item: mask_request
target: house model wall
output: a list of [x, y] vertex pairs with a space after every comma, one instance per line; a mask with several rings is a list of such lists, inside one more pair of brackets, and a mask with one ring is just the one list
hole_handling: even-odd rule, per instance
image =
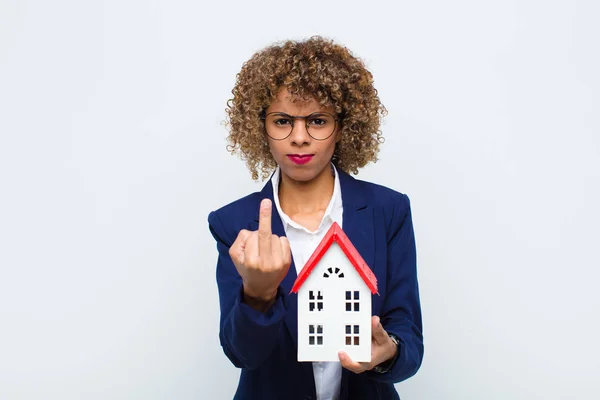
[[292, 291], [298, 293], [298, 361], [339, 361], [338, 351], [343, 350], [356, 362], [369, 362], [371, 358], [371, 295], [377, 293], [375, 277], [341, 229], [338, 224], [334, 224], [324, 238], [300, 273]]

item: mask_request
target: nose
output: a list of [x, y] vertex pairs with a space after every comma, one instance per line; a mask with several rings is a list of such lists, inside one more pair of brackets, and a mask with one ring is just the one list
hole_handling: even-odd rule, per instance
[[300, 146], [310, 143], [311, 138], [307, 131], [306, 122], [304, 118], [297, 118], [294, 122], [291, 134], [290, 133], [290, 138], [293, 144]]

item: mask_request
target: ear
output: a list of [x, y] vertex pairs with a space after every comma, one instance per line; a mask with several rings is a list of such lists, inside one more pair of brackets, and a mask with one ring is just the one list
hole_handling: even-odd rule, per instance
[[342, 137], [342, 128], [343, 128], [341, 124], [336, 128], [335, 138], [335, 142], [338, 143], [341, 141]]

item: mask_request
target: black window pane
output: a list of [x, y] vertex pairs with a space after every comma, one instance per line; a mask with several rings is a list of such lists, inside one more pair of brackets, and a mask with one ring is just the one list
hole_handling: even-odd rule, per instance
[[346, 300], [351, 300], [351, 291], [346, 291]]
[[318, 300], [322, 300], [323, 298], [322, 292], [320, 291], [318, 291], [317, 294], [317, 298]]
[[336, 267], [335, 269], [335, 273], [338, 274], [340, 270], [340, 269]]
[[323, 329], [322, 325], [318, 325], [317, 328], [317, 334], [321, 334], [323, 333]]
[[309, 325], [309, 334], [314, 334], [314, 325]]
[[354, 304], [354, 311], [357, 312], [359, 311], [359, 304], [360, 303], [356, 302]]
[[315, 340], [314, 336], [309, 336], [309, 345], [313, 345], [315, 344]]
[[323, 302], [319, 302], [318, 301], [317, 306], [318, 311], [322, 311], [323, 309]]
[[354, 299], [357, 300], [359, 299], [359, 291], [354, 291]]
[[339, 274], [339, 278], [344, 278], [344, 273], [340, 273], [342, 274]]
[[354, 325], [353, 330], [354, 330], [354, 334], [359, 334], [359, 325]]
[[314, 298], [314, 293], [313, 291], [309, 291], [309, 300], [313, 300]]
[[352, 306], [350, 302], [347, 302], [346, 305], [346, 311], [352, 311]]
[[323, 337], [321, 336], [317, 336], [317, 345], [322, 345], [323, 343]]
[[326, 271], [323, 275], [324, 278], [328, 278], [329, 276]]
[[345, 326], [346, 330], [346, 334], [351, 334], [351, 326], [349, 325], [347, 325]]

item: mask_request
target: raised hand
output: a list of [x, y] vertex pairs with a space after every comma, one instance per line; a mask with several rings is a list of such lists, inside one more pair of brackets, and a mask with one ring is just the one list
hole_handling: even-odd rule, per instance
[[351, 359], [348, 354], [342, 351], [338, 353], [341, 365], [345, 368], [357, 374], [369, 370], [382, 363], [396, 356], [397, 347], [384, 329], [378, 316], [372, 316], [372, 339], [371, 362], [356, 362]]
[[291, 252], [289, 242], [286, 237], [279, 237], [272, 234], [271, 227], [272, 202], [268, 199], [262, 199], [260, 207], [258, 231], [241, 230], [229, 250], [229, 254], [243, 282], [244, 294], [244, 300], [250, 305], [257, 309], [262, 310], [266, 309], [274, 299], [279, 285], [286, 275], [291, 264]]

